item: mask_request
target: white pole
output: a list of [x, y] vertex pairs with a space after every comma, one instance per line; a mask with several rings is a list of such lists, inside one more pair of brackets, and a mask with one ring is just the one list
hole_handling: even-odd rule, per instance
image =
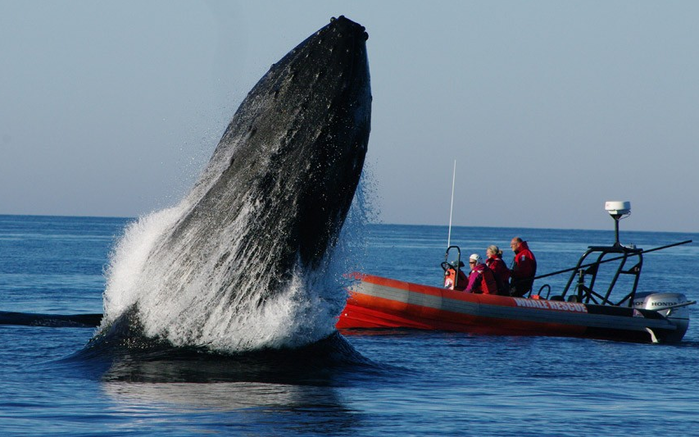
[[450, 242], [451, 238], [452, 221], [453, 213], [454, 197], [455, 185], [456, 165], [457, 161], [455, 159], [454, 161], [453, 171], [452, 186], [451, 196], [450, 215], [449, 220], [448, 239], [447, 248], [451, 246]]

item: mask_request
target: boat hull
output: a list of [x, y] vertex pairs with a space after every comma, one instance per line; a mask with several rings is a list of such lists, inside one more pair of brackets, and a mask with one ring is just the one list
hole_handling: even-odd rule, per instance
[[401, 328], [452, 331], [491, 335], [516, 335], [582, 337], [641, 342], [672, 342], [681, 340], [684, 333], [677, 325], [656, 311], [610, 306], [591, 305], [580, 303], [467, 293], [401, 281], [370, 275], [357, 274], [355, 283], [350, 289], [349, 299], [337, 322], [337, 328], [342, 330], [353, 329]]

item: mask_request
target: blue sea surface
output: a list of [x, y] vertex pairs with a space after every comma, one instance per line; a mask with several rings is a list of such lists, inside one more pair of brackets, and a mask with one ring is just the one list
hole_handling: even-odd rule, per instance
[[[372, 363], [320, 373], [314, 382], [289, 378], [221, 378], [208, 381], [191, 377], [180, 367], [159, 363], [156, 359], [141, 363], [132, 378], [122, 370], [119, 378], [109, 377], [116, 371], [103, 362], [75, 358], [95, 333], [93, 328], [83, 328], [0, 325], [0, 435], [149, 435], [180, 436], [202, 434], [247, 435], [475, 435], [562, 436], [616, 435], [699, 435], [699, 368], [697, 308], [692, 306], [690, 327], [682, 343], [674, 345], [639, 344], [568, 338], [478, 336], [459, 333], [398, 330], [379, 334], [367, 330], [345, 336], [354, 348]], [[101, 313], [105, 270], [112, 247], [129, 219], [111, 218], [0, 216], [0, 311], [67, 314]], [[366, 228], [366, 246], [356, 251], [363, 272], [440, 286], [447, 234], [446, 226], [371, 225]], [[499, 244], [510, 262], [509, 241], [515, 234], [527, 239], [538, 260], [540, 274], [571, 268], [588, 246], [613, 243], [614, 234], [606, 231], [458, 227], [453, 229], [451, 242], [460, 246], [465, 257], [472, 252], [483, 254], [489, 244]], [[645, 255], [640, 290], [678, 291], [697, 301], [699, 246], [696, 242]], [[623, 232], [621, 240], [648, 249], [690, 239], [697, 241], [699, 234], [643, 232]], [[556, 291], [566, 285], [567, 274], [543, 279]], [[163, 378], [145, 381], [142, 375], [163, 374]]]

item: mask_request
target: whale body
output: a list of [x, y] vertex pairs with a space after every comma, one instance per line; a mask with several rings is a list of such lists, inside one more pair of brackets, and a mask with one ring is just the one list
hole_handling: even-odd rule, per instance
[[[197, 183], [178, 206], [139, 220], [125, 235], [108, 271], [104, 318], [97, 337], [123, 331], [125, 325], [137, 325], [145, 337], [161, 339], [177, 346], [205, 346], [217, 349], [236, 350], [272, 345], [303, 336], [310, 343], [334, 330], [333, 314], [308, 315], [329, 302], [327, 312], [340, 311], [346, 298], [334, 290], [327, 291], [321, 278], [326, 272], [361, 176], [369, 137], [372, 99], [366, 46], [367, 34], [362, 26], [341, 16], [313, 34], [273, 65], [242, 101]], [[282, 332], [297, 317], [306, 317], [312, 326]], [[268, 329], [274, 323], [279, 329]]]

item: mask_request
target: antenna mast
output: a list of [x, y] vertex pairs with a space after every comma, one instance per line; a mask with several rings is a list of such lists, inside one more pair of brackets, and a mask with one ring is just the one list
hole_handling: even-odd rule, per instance
[[454, 162], [453, 169], [452, 188], [451, 195], [450, 214], [449, 218], [448, 239], [447, 246], [448, 248], [452, 245], [450, 244], [451, 236], [452, 223], [453, 211], [454, 197], [455, 185], [456, 165], [457, 161], [455, 159]]

